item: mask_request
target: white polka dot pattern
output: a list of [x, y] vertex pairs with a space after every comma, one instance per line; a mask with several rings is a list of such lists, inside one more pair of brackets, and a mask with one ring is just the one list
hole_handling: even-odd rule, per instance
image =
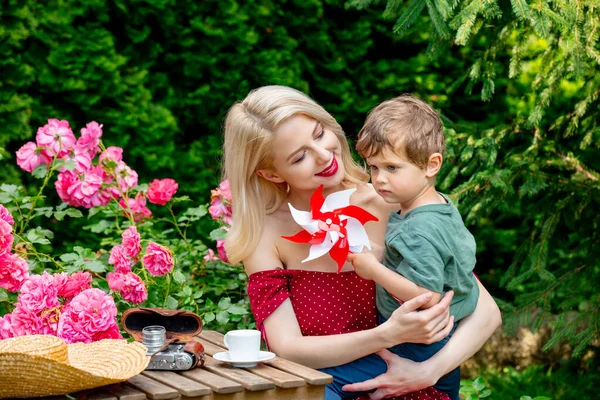
[[[248, 283], [248, 293], [252, 310], [258, 329], [264, 333], [263, 324], [265, 319], [283, 303], [288, 297], [291, 301], [303, 336], [318, 336], [353, 332], [372, 328], [376, 326], [375, 283], [371, 281], [362, 279], [353, 271], [339, 273], [327, 272], [279, 269], [258, 272], [250, 275]], [[424, 390], [393, 398], [407, 400], [451, 400], [447, 394], [431, 387]], [[368, 396], [361, 396], [356, 399], [368, 399]]]

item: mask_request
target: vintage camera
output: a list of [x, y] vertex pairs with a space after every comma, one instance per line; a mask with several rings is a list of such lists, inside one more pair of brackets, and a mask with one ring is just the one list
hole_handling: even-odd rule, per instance
[[166, 336], [166, 331], [165, 327], [157, 325], [153, 325], [142, 328], [143, 339], [143, 343], [147, 348], [147, 355], [151, 355], [151, 359], [146, 370], [163, 370], [180, 371], [192, 369], [197, 363], [196, 356], [193, 352], [186, 351], [186, 343], [168, 343]]

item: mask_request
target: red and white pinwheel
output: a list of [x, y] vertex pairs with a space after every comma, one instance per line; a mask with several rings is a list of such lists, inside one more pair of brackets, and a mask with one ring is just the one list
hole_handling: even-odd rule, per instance
[[331, 257], [338, 265], [338, 273], [340, 272], [350, 252], [357, 253], [362, 251], [363, 246], [371, 249], [370, 243], [363, 225], [370, 221], [379, 221], [376, 217], [358, 206], [350, 205], [349, 201], [351, 194], [357, 189], [351, 189], [333, 193], [324, 198], [322, 192], [323, 186], [321, 185], [312, 196], [310, 202], [311, 212], [296, 210], [292, 205], [288, 204], [293, 218], [304, 230], [292, 236], [281, 236], [285, 239], [298, 243], [308, 243], [312, 244], [309, 251], [309, 256], [301, 262], [305, 262], [315, 259], [329, 253]]

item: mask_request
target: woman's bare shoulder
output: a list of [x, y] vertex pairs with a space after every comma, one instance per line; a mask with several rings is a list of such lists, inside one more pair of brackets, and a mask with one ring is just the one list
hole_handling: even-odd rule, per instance
[[263, 231], [260, 234], [260, 239], [254, 251], [243, 261], [246, 272], [249, 275], [256, 272], [281, 268], [283, 267], [276, 245], [276, 241], [280, 235], [282, 221], [281, 220], [282, 217], [277, 210], [276, 212], [265, 216]]

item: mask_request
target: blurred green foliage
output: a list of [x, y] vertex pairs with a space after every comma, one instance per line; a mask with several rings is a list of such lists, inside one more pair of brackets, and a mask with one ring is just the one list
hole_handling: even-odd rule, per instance
[[[221, 1], [159, 0], [49, 0], [0, 0], [0, 149], [0, 165], [3, 181], [28, 184], [31, 179], [16, 168], [13, 154], [49, 118], [67, 119], [76, 127], [94, 119], [103, 124], [114, 145], [123, 146], [132, 167], [145, 177], [174, 177], [180, 184], [181, 194], [189, 195], [196, 204], [207, 203], [210, 188], [219, 184], [221, 125], [228, 108], [253, 88], [268, 84], [285, 84], [307, 92], [336, 117], [352, 140], [370, 109], [385, 99], [409, 91], [429, 102], [441, 112], [448, 130], [448, 153], [438, 181], [440, 189], [452, 194], [478, 243], [478, 275], [502, 305], [507, 327], [553, 325], [555, 333], [548, 346], [567, 340], [578, 355], [600, 338], [599, 258], [600, 130], [598, 123], [600, 84], [599, 9], [595, 1], [363, 0], [225, 0]], [[76, 235], [61, 233], [66, 242], [85, 242], [87, 233]], [[211, 227], [197, 226], [199, 232], [209, 232]], [[76, 221], [68, 228], [78, 232]]]

